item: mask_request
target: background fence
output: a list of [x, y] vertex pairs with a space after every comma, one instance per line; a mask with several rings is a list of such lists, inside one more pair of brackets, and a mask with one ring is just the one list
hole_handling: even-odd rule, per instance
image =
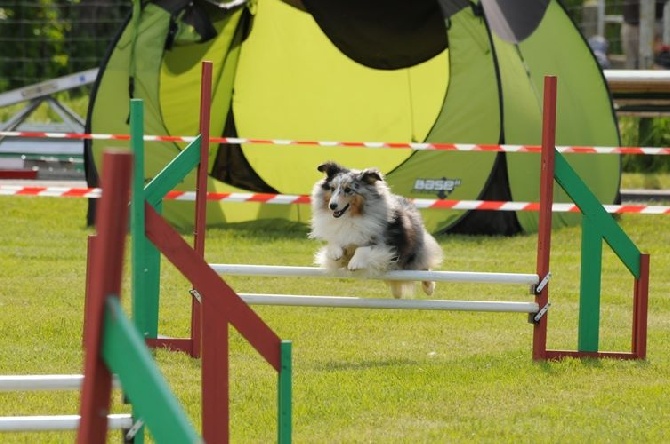
[[[133, 0], [0, 0], [0, 94], [48, 80], [99, 67], [108, 49], [130, 14]], [[625, 59], [622, 53], [621, 35], [622, 9], [628, 3], [640, 3], [633, 0], [561, 0], [586, 39], [598, 36], [603, 38], [606, 46], [609, 68], [616, 69], [625, 67]], [[669, 146], [670, 119], [656, 119], [652, 126], [651, 119], [632, 119], [622, 118], [620, 122], [624, 146]], [[18, 146], [10, 145], [11, 140], [0, 139], [3, 143], [0, 152], [0, 166], [9, 166], [7, 158], [14, 158], [18, 153], [25, 154], [27, 145], [39, 151], [33, 156], [24, 157], [19, 166], [28, 167], [40, 166], [44, 155], [47, 144], [60, 153], [64, 150], [52, 141], [43, 143], [21, 140]], [[668, 172], [670, 165], [666, 156], [624, 156], [624, 169], [630, 172]], [[44, 104], [25, 119], [32, 130], [69, 132], [58, 126], [62, 119]], [[80, 116], [85, 118], [91, 85], [87, 85], [69, 91], [59, 98]], [[0, 106], [0, 125], [7, 123], [22, 110], [24, 105]], [[81, 175], [81, 162], [77, 162], [76, 174]], [[61, 166], [57, 164], [54, 171], [60, 175]], [[47, 150], [50, 157], [54, 157], [52, 150]], [[656, 2], [660, 0], [641, 0], [645, 2]], [[222, 0], [192, 0], [197, 1], [226, 1]], [[666, 20], [670, 21], [670, 11]]]
[[132, 4], [131, 0], [0, 0], [0, 92], [33, 84], [42, 81], [97, 67], [102, 59], [111, 41], [129, 14]]
[[[42, 81], [98, 67], [110, 43], [124, 22], [132, 7], [132, 0], [0, 0], [0, 93], [12, 89], [26, 86]], [[601, 33], [608, 39], [610, 55], [616, 60], [621, 51], [619, 26], [622, 3], [633, 0], [564, 0], [564, 4], [587, 38], [596, 33]]]

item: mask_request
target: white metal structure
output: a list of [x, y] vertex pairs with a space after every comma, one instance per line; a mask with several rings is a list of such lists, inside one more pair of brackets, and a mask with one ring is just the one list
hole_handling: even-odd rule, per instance
[[95, 68], [54, 79], [47, 80], [33, 85], [13, 90], [0, 94], [0, 107], [2, 107], [35, 99], [40, 97], [47, 96], [70, 89], [94, 83], [99, 69]]
[[626, 89], [627, 86], [632, 89], [639, 89], [641, 84], [645, 84], [648, 89], [655, 91], [659, 89], [663, 90], [670, 89], [670, 71], [666, 70], [604, 70], [604, 76], [611, 88]]

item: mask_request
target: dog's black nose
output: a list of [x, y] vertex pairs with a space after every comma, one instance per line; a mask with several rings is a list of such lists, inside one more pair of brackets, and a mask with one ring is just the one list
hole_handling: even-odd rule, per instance
[[329, 207], [331, 210], [335, 210], [337, 208], [337, 204], [335, 203], [331, 203], [330, 202]]

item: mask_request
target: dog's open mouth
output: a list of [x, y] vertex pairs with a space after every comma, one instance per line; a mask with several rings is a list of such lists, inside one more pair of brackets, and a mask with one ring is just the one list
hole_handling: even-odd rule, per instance
[[343, 209], [336, 211], [333, 212], [333, 216], [336, 218], [338, 218], [342, 216], [348, 209], [349, 208], [349, 204], [347, 204]]

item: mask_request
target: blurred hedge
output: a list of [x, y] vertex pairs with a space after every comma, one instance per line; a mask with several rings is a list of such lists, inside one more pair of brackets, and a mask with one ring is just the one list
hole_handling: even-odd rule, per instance
[[[627, 117], [620, 119], [620, 125], [622, 137], [622, 145], [626, 146], [641, 147], [666, 147], [670, 146], [670, 119], [666, 118], [645, 118], [639, 119]], [[666, 155], [624, 155], [622, 158], [623, 171], [627, 173], [670, 173], [670, 156]]]
[[112, 39], [120, 28], [130, 10], [132, 4], [130, 0], [15, 0], [0, 3], [0, 91], [29, 85], [36, 82], [69, 74], [97, 67]]

